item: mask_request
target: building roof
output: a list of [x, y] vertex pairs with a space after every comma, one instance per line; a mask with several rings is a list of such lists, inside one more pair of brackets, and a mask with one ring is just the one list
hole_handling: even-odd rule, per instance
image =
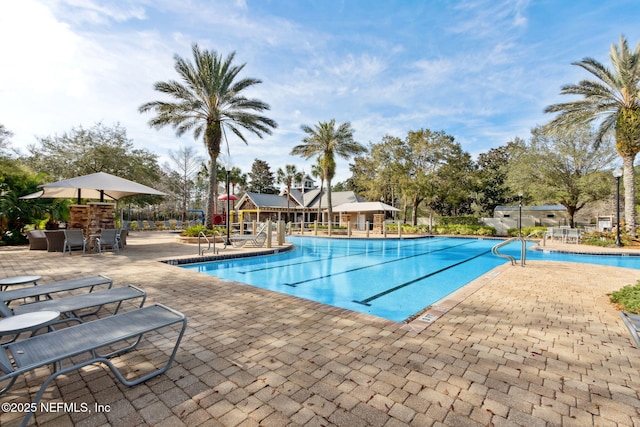
[[[567, 211], [566, 207], [562, 205], [541, 205], [539, 206], [522, 206], [522, 210], [531, 211]], [[521, 208], [517, 206], [496, 206], [494, 211], [517, 211]]]
[[[320, 199], [320, 189], [314, 189], [303, 193], [296, 189], [292, 189], [289, 203], [286, 193], [284, 195], [270, 194], [247, 192], [235, 206], [241, 207], [248, 198], [258, 209], [273, 208], [281, 208], [298, 209], [302, 208], [317, 209]], [[358, 196], [352, 191], [346, 191], [342, 192], [332, 192], [332, 205], [336, 206], [347, 203], [352, 203], [365, 202], [366, 200]], [[322, 191], [322, 208], [328, 208], [326, 190]]]

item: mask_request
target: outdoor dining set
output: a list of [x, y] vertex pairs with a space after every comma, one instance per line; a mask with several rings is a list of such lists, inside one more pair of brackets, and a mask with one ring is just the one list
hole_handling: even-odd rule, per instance
[[127, 229], [113, 228], [105, 228], [86, 235], [82, 229], [46, 230], [32, 230], [27, 233], [30, 250], [46, 250], [49, 252], [61, 252], [64, 254], [77, 250], [82, 250], [83, 254], [87, 252], [94, 253], [102, 253], [103, 250], [110, 249], [114, 252], [117, 252], [126, 246], [126, 237], [128, 233]]

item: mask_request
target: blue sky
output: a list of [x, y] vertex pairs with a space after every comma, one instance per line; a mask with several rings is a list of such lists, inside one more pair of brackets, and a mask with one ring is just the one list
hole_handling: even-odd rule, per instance
[[[243, 75], [264, 81], [249, 94], [271, 104], [270, 116], [280, 124], [273, 134], [261, 140], [249, 135], [249, 146], [230, 138], [232, 163], [247, 172], [255, 158], [267, 161], [273, 171], [290, 163], [308, 172], [310, 163], [288, 154], [303, 136], [299, 126], [331, 120], [352, 122], [356, 140], [366, 145], [380, 141], [385, 134], [402, 137], [409, 131], [424, 128], [450, 133], [473, 156], [518, 137], [528, 139], [530, 129], [551, 119], [542, 110], [550, 104], [567, 100], [558, 95], [562, 84], [575, 83], [589, 75], [571, 63], [589, 56], [609, 65], [609, 48], [624, 33], [633, 49], [640, 40], [640, 4], [635, 0], [592, 1], [532, 0], [404, 1], [270, 0], [257, 1], [177, 0], [112, 1], [108, 0], [11, 0], [0, 2], [0, 53], [4, 61], [0, 71], [0, 123], [13, 132], [13, 146], [23, 149], [40, 137], [56, 135], [78, 126], [89, 128], [98, 122], [110, 126], [119, 121], [137, 147], [151, 149], [165, 162], [170, 151], [191, 144], [204, 155], [203, 142], [188, 134], [178, 138], [170, 127], [157, 131], [146, 125], [152, 114], [138, 114], [140, 104], [163, 98], [153, 90], [153, 83], [176, 78], [173, 55], [190, 58], [192, 42], [225, 55], [235, 50], [237, 63], [246, 63]], [[339, 160], [336, 181], [349, 177], [348, 161]]]

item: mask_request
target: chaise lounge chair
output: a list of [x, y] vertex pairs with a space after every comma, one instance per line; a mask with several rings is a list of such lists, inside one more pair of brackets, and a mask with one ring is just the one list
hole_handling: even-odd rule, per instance
[[[146, 292], [143, 290], [133, 285], [126, 286], [88, 293], [63, 297], [25, 304], [20, 305], [10, 309], [5, 301], [0, 301], [0, 313], [4, 316], [21, 314], [39, 311], [57, 311], [68, 318], [81, 319], [87, 316], [96, 314], [107, 304], [117, 304], [114, 310], [113, 314], [117, 314], [123, 302], [134, 299], [140, 298], [141, 300], [138, 307], [142, 307], [146, 299]], [[90, 312], [81, 312], [83, 310], [96, 307]]]
[[109, 288], [112, 288], [113, 281], [108, 276], [101, 275], [62, 281], [47, 284], [27, 287], [1, 292], [0, 293], [0, 299], [4, 301], [8, 304], [12, 301], [20, 299], [33, 298], [38, 299], [43, 296], [51, 300], [51, 294], [85, 288], [89, 288], [89, 292], [93, 292], [95, 287], [105, 285]]
[[620, 315], [624, 323], [627, 327], [636, 345], [636, 347], [640, 349], [640, 315], [619, 311]]
[[[187, 325], [187, 319], [183, 314], [163, 305], [155, 305], [99, 319], [40, 335], [35, 336], [0, 347], [0, 382], [8, 384], [0, 392], [4, 394], [13, 384], [18, 376], [46, 365], [53, 365], [53, 371], [40, 388], [29, 409], [37, 408], [49, 384], [59, 376], [86, 366], [101, 363], [107, 365], [120, 382], [128, 386], [133, 386], [167, 371], [174, 360], [180, 343]], [[126, 379], [111, 361], [113, 357], [136, 348], [144, 334], [182, 323], [181, 328], [167, 362], [164, 366], [134, 379]], [[125, 346], [104, 354], [98, 352], [116, 344]], [[34, 411], [27, 411], [20, 426], [26, 426]], [[81, 354], [88, 356], [79, 361], [70, 359]], [[135, 339], [132, 345], [125, 340]], [[157, 343], [166, 343], [165, 338]]]

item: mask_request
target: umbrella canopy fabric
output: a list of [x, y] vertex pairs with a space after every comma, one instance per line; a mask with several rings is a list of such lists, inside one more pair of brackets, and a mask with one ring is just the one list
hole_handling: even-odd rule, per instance
[[218, 198], [218, 200], [222, 200], [220, 201], [226, 200], [230, 200], [234, 201], [239, 199], [233, 194], [232, 193], [229, 197], [225, 192], [225, 194], [221, 194]]
[[42, 198], [77, 198], [78, 202], [82, 198], [90, 199], [111, 200], [118, 200], [124, 197], [141, 194], [154, 195], [164, 195], [166, 194], [150, 187], [103, 172], [91, 174], [52, 183], [41, 185], [42, 191], [21, 197], [21, 199]]
[[346, 203], [333, 207], [333, 212], [361, 212], [384, 211], [399, 211], [399, 209], [381, 202], [353, 202], [351, 203]]

